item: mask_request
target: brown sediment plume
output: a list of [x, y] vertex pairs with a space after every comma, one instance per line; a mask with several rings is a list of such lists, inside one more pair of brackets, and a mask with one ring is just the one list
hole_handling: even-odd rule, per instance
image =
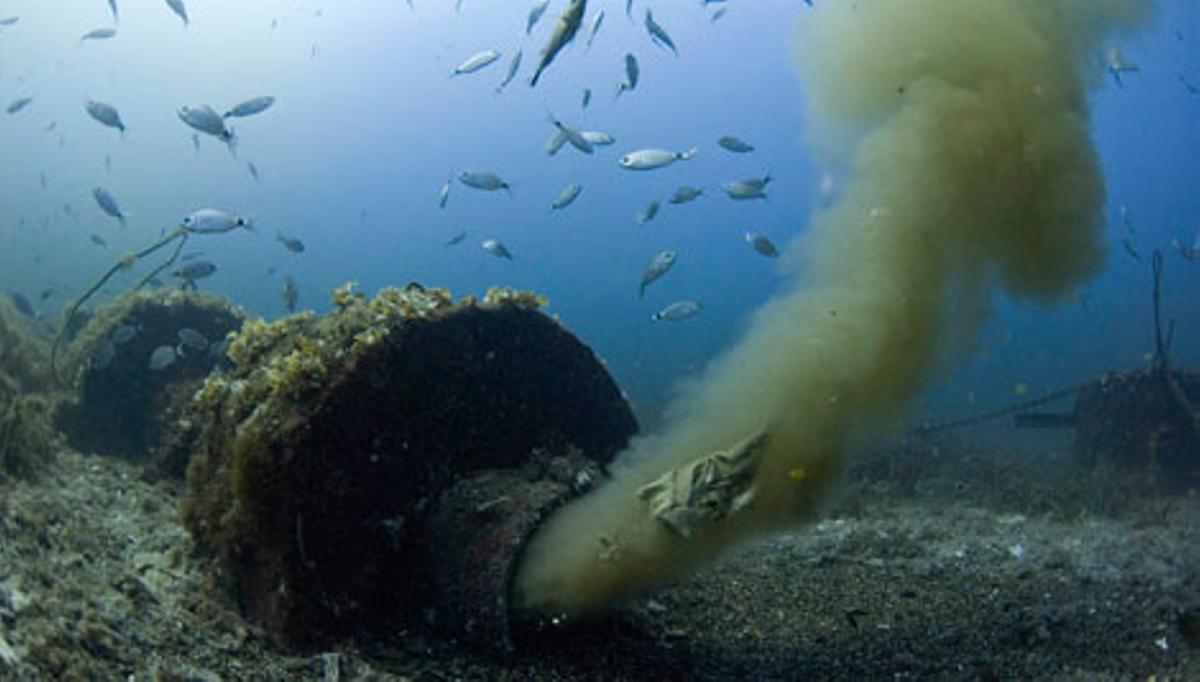
[[809, 143], [817, 154], [852, 171], [838, 203], [813, 217], [808, 235], [791, 249], [806, 279], [758, 310], [745, 337], [679, 398], [667, 428], [634, 444], [607, 485], [556, 513], [532, 539], [513, 586], [518, 607], [545, 614], [589, 613], [686, 575], [734, 544], [808, 520], [848, 454], [895, 422], [935, 371], [973, 340], [997, 292], [1044, 303], [1060, 300], [1099, 271], [1105, 255], [1102, 236], [1103, 180], [1089, 134], [1088, 87], [1099, 81], [1092, 60], [1109, 32], [1132, 27], [1148, 14], [1149, 0], [875, 0], [862, 3], [826, 3], [805, 14], [793, 45], [810, 111]]

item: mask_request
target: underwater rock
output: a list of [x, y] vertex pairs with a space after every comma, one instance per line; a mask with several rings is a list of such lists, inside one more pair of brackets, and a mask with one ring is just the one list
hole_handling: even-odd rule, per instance
[[[172, 401], [189, 399], [203, 377], [224, 362], [222, 342], [228, 333], [240, 327], [243, 315], [225, 299], [205, 292], [130, 292], [99, 308], [78, 337], [62, 356], [62, 364], [75, 379], [77, 396], [59, 407], [54, 423], [65, 432], [71, 446], [83, 452], [93, 452], [143, 460], [155, 452], [165, 429], [164, 418]], [[213, 344], [201, 351], [180, 341], [180, 330], [201, 334]], [[152, 356], [165, 346], [173, 351], [172, 362], [152, 364]], [[184, 463], [175, 466], [182, 473]]]
[[48, 403], [44, 398], [31, 396], [21, 396], [0, 401], [0, 482], [8, 476], [26, 478], [42, 470], [54, 457], [59, 438], [51, 423], [51, 411]]
[[[470, 637], [505, 637], [504, 605], [512, 557], [541, 513], [577, 491], [575, 484], [591, 480], [636, 431], [637, 424], [623, 395], [594, 353], [552, 318], [538, 311], [545, 299], [506, 290], [491, 290], [482, 302], [471, 298], [455, 303], [446, 291], [415, 286], [384, 290], [369, 301], [348, 285], [333, 292], [334, 313], [320, 319], [307, 312], [272, 322], [249, 320], [233, 338], [228, 352], [235, 365], [228, 373], [210, 376], [177, 421], [170, 458], [189, 461], [183, 518], [202, 550], [216, 554], [243, 611], [285, 645], [321, 645], [357, 630], [436, 621]], [[458, 590], [466, 576], [477, 576], [476, 590]], [[480, 562], [491, 566], [486, 577], [476, 575]]]
[[17, 394], [45, 390], [49, 384], [49, 372], [47, 344], [35, 334], [29, 323], [30, 319], [19, 312], [8, 295], [0, 295], [0, 405]]

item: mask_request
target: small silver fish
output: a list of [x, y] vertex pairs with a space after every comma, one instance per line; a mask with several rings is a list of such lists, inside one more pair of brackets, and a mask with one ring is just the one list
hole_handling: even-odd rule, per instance
[[94, 244], [98, 246], [107, 246], [107, 242], [101, 235], [93, 233], [89, 236], [89, 240]]
[[698, 151], [697, 147], [688, 150], [678, 152], [659, 149], [644, 149], [629, 153], [621, 157], [618, 162], [621, 167], [630, 170], [651, 170], [668, 166], [679, 160], [690, 160]]
[[565, 136], [566, 141], [579, 151], [586, 154], [592, 154], [594, 149], [591, 143], [587, 141], [580, 132], [566, 125], [552, 115], [549, 116], [551, 123]]
[[177, 113], [180, 120], [193, 129], [215, 137], [225, 142], [229, 149], [231, 154], [235, 154], [236, 137], [233, 130], [225, 125], [224, 118], [208, 105], [202, 104], [194, 106], [185, 105]]
[[104, 40], [114, 37], [117, 33], [116, 28], [103, 27], [105, 28], [98, 28], [90, 31], [81, 36], [80, 43], [90, 40]]
[[673, 267], [677, 260], [677, 252], [670, 250], [664, 250], [654, 255], [643, 274], [640, 285], [639, 292], [639, 298], [644, 297], [645, 288], [662, 277]]
[[511, 59], [505, 76], [501, 83], [495, 89], [497, 93], [502, 92], [505, 87], [514, 79], [519, 70], [523, 55], [523, 50], [519, 49]]
[[181, 357], [185, 355], [187, 351], [202, 352], [208, 348], [209, 342], [207, 338], [200, 332], [190, 327], [185, 327], [177, 330], [177, 336], [179, 343], [176, 347], [177, 354]]
[[772, 179], [771, 175], [768, 173], [760, 178], [750, 178], [726, 183], [721, 186], [730, 198], [736, 200], [764, 199], [768, 197], [765, 193], [765, 187]]
[[110, 334], [110, 338], [113, 343], [119, 345], [129, 342], [136, 337], [139, 331], [138, 328], [132, 325], [120, 325]]
[[119, 15], [118, 8], [116, 0], [107, 0], [111, 12], [113, 17], [114, 23], [119, 22]]
[[744, 236], [745, 241], [750, 245], [760, 254], [766, 257], [773, 258], [778, 257], [779, 253], [777, 248], [769, 238], [763, 234], [747, 232]]
[[243, 227], [249, 230], [253, 230], [252, 220], [239, 217], [221, 209], [207, 208], [195, 211], [185, 216], [182, 220], [180, 226], [188, 232], [199, 234], [212, 234], [228, 232], [238, 227]]
[[15, 16], [12, 16], [0, 19], [0, 27], [9, 26], [16, 24], [19, 20], [19, 17]]
[[285, 309], [289, 312], [295, 312], [299, 297], [299, 292], [296, 283], [291, 276], [285, 276], [283, 284], [282, 294], [282, 298]]
[[118, 204], [114, 197], [106, 190], [99, 187], [93, 188], [93, 197], [102, 210], [111, 217], [117, 218], [123, 227], [125, 223], [125, 217], [120, 209]]
[[653, 42], [669, 48], [678, 57], [678, 53], [675, 44], [667, 33], [653, 18], [651, 10], [647, 7], [645, 18], [645, 26]]
[[171, 275], [192, 284], [197, 280], [208, 278], [214, 274], [218, 269], [216, 265], [207, 261], [196, 261], [186, 264], [181, 268], [172, 272]]
[[710, 22], [714, 23], [724, 17], [727, 13], [727, 8], [722, 7], [715, 11], [711, 17]]
[[537, 0], [529, 11], [527, 19], [526, 30], [526, 35], [530, 34], [532, 29], [539, 21], [545, 12], [549, 4], [549, 0]]
[[560, 210], [564, 209], [573, 203], [581, 194], [583, 187], [579, 184], [571, 184], [562, 190], [558, 196], [554, 200], [551, 205], [551, 210]]
[[498, 60], [502, 54], [492, 49], [488, 49], [474, 54], [455, 68], [449, 77], [454, 77], [460, 75], [474, 73], [484, 68]]
[[669, 199], [669, 203], [677, 205], [691, 202], [703, 194], [703, 190], [689, 186], [680, 186]]
[[258, 170], [256, 166], [253, 162], [247, 162], [247, 167], [249, 172], [255, 181], [259, 181], [259, 174]]
[[183, 0], [165, 0], [167, 5], [182, 21], [186, 29], [189, 23], [189, 20]]
[[277, 99], [273, 96], [259, 96], [241, 102], [222, 114], [222, 118], [239, 117], [246, 117], [260, 113], [271, 107]]
[[660, 209], [661, 204], [659, 200], [653, 200], [644, 211], [637, 213], [634, 220], [640, 225], [643, 225], [655, 218]]
[[545, 145], [546, 154], [553, 156], [566, 144], [567, 138], [565, 134], [557, 128]]
[[718, 143], [722, 148], [735, 153], [746, 153], [754, 151], [755, 147], [734, 136], [724, 136], [718, 139]]
[[276, 239], [289, 251], [293, 253], [301, 253], [305, 251], [305, 244], [298, 238], [286, 234], [281, 231], [277, 231]]
[[1107, 50], [1105, 61], [1106, 70], [1113, 79], [1118, 88], [1123, 87], [1121, 76], [1125, 73], [1140, 71], [1140, 67], [1136, 64], [1126, 58], [1117, 46], [1112, 46]]
[[439, 192], [438, 204], [440, 209], [445, 209], [450, 195], [451, 185], [451, 180], [447, 179], [441, 188]]
[[481, 242], [482, 248], [489, 253], [497, 257], [511, 260], [513, 257], [506, 247], [499, 241], [495, 239], [486, 239]]
[[155, 372], [164, 370], [174, 364], [177, 360], [176, 349], [171, 346], [164, 345], [155, 348], [150, 355], [148, 363], [148, 369]]
[[467, 235], [467, 231], [463, 230], [454, 235], [444, 243], [444, 246], [447, 247], [458, 245], [464, 241]]
[[6, 113], [11, 115], [17, 113], [27, 107], [33, 101], [33, 97], [21, 97], [11, 101], [6, 108]]
[[590, 144], [594, 146], [607, 146], [615, 143], [615, 138], [609, 133], [598, 131], [580, 131], [580, 135]]
[[582, 91], [581, 102], [581, 108], [585, 109], [589, 106], [592, 96], [592, 91], [590, 88], [586, 88]]
[[543, 49], [541, 59], [533, 77], [530, 82], [531, 87], [536, 86], [541, 75], [558, 54], [574, 37], [580, 28], [586, 8], [587, 0], [570, 0], [569, 4], [560, 17], [549, 40]]
[[590, 49], [591, 46], [602, 26], [605, 18], [605, 12], [602, 8], [596, 14], [592, 20], [586, 47]]
[[495, 174], [490, 172], [476, 171], [463, 171], [458, 175], [458, 179], [463, 185], [484, 191], [494, 191], [502, 189], [511, 194], [511, 189], [510, 185]]
[[631, 53], [626, 53], [624, 60], [625, 64], [626, 80], [619, 85], [616, 95], [619, 97], [624, 91], [631, 91], [635, 89], [638, 83], [640, 75], [640, 68], [636, 57]]
[[672, 303], [661, 310], [651, 315], [651, 321], [681, 321], [698, 315], [702, 310], [702, 306], [699, 302], [692, 300], [683, 300]]
[[117, 109], [111, 105], [103, 102], [92, 100], [85, 102], [85, 110], [93, 119], [108, 127], [116, 128], [123, 133], [126, 129], [124, 124]]

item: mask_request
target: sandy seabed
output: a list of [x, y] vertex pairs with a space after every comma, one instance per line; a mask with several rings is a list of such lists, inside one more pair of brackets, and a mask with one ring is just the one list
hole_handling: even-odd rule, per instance
[[382, 636], [364, 636], [321, 652], [283, 651], [237, 613], [209, 559], [196, 554], [179, 518], [177, 486], [145, 481], [139, 468], [121, 461], [64, 451], [40, 477], [0, 485], [0, 679], [208, 680], [249, 679], [393, 680], [742, 679], [1200, 679], [1200, 496], [1116, 496], [1068, 471], [1055, 476], [970, 452], [938, 456], [940, 465], [913, 472], [912, 458], [863, 460], [817, 525], [748, 548], [682, 585], [647, 598], [608, 619], [562, 633], [539, 635], [516, 656], [505, 660], [474, 652], [419, 626]]

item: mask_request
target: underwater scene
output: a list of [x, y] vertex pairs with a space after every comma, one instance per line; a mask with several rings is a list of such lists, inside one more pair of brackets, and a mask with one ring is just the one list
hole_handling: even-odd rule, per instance
[[1192, 0], [354, 0], [0, 0], [0, 680], [553, 680], [1200, 679], [1200, 170], [1200, 6]]

